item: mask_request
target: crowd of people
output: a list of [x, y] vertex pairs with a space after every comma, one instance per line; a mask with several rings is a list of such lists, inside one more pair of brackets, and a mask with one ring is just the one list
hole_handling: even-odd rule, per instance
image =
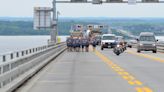
[[96, 39], [94, 37], [90, 38], [82, 37], [77, 37], [75, 38], [71, 36], [72, 37], [68, 37], [66, 41], [67, 45], [68, 51], [73, 52], [81, 52], [79, 51], [85, 52], [83, 51], [88, 52], [89, 52], [89, 46], [92, 45], [93, 49], [93, 51], [95, 51], [96, 45]]

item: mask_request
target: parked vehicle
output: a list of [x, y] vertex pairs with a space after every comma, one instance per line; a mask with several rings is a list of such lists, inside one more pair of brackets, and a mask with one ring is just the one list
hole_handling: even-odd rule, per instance
[[103, 34], [101, 40], [101, 50], [103, 50], [105, 48], [114, 48], [116, 44], [116, 36], [113, 34]]
[[138, 41], [137, 48], [137, 52], [140, 53], [142, 51], [152, 51], [154, 53], [158, 52], [157, 51], [156, 42], [159, 41], [155, 39], [155, 37], [154, 33], [148, 32], [141, 32], [139, 37], [140, 38], [136, 40]]

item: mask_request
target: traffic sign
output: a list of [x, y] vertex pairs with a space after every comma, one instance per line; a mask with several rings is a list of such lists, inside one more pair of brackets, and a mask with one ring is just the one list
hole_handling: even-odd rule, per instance
[[52, 27], [51, 26], [51, 8], [49, 7], [35, 7], [34, 10], [34, 29], [36, 30], [44, 28], [42, 29], [44, 29]]
[[136, 5], [137, 1], [135, 0], [128, 0], [128, 4], [131, 5]]
[[92, 3], [93, 4], [102, 4], [102, 0], [93, 0]]

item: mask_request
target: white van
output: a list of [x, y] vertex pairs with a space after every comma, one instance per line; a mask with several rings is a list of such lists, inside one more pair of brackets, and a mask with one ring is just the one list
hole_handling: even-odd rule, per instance
[[101, 50], [103, 50], [105, 48], [113, 48], [116, 44], [116, 35], [114, 34], [103, 34], [101, 40]]

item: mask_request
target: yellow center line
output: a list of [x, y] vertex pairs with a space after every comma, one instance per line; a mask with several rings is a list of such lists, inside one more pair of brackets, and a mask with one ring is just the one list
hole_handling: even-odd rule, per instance
[[130, 75], [129, 78], [131, 80], [135, 80], [135, 78], [134, 77]]
[[132, 81], [128, 81], [128, 82], [130, 85], [134, 85], [136, 84]]
[[95, 54], [101, 59], [115, 71], [117, 71], [115, 72], [119, 75], [129, 83], [129, 85], [135, 86], [135, 90], [138, 92], [153, 92], [150, 88], [146, 87], [142, 87], [143, 85], [143, 83], [142, 82], [138, 80], [133, 76], [118, 65], [114, 63], [110, 60], [104, 55], [97, 51], [95, 51]]
[[127, 76], [121, 76], [125, 79], [128, 80], [130, 78]]
[[113, 69], [117, 72], [124, 72], [124, 70], [122, 69]]
[[123, 76], [125, 74], [122, 72], [117, 72], [118, 74]]
[[144, 92], [153, 92], [150, 88], [146, 87], [143, 88]]
[[146, 87], [137, 87], [135, 88], [137, 92], [153, 92], [150, 88]]
[[137, 87], [135, 88], [137, 92], [146, 92], [142, 89], [143, 88]]
[[148, 54], [138, 53], [131, 51], [128, 50], [127, 52], [131, 54], [143, 57], [151, 59], [156, 61], [163, 62], [164, 62], [164, 59], [161, 59], [161, 58], [149, 55]]
[[129, 75], [129, 73], [127, 72], [122, 72], [126, 75]]
[[142, 82], [141, 82], [137, 80], [135, 81], [134, 82], [138, 85], [142, 85]]

